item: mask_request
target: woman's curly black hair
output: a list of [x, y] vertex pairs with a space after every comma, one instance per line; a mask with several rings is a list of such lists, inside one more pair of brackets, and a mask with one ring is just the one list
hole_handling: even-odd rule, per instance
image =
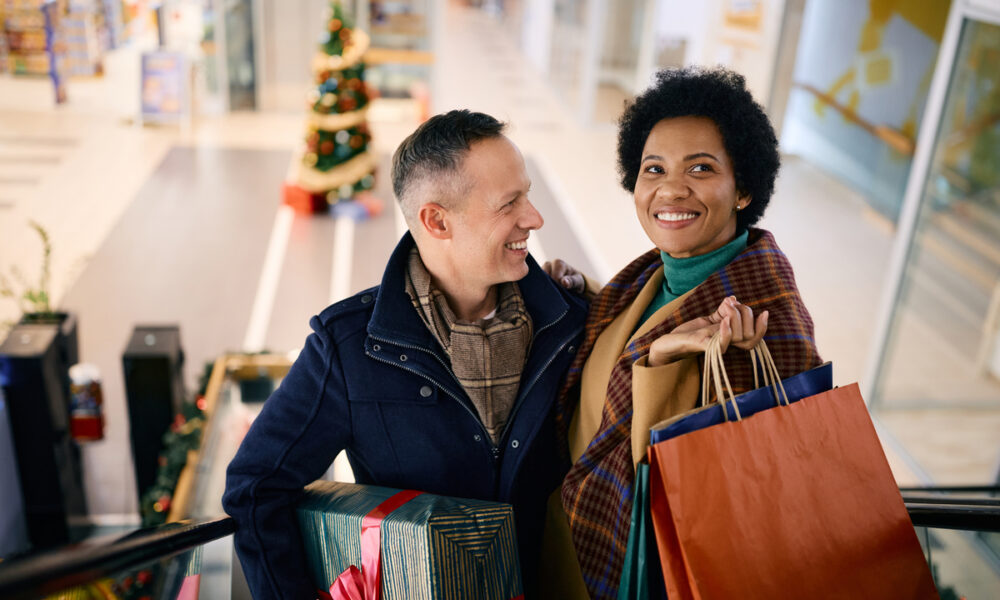
[[720, 67], [712, 68], [689, 67], [660, 71], [656, 77], [656, 83], [627, 105], [619, 121], [618, 152], [618, 166], [624, 188], [633, 193], [639, 172], [643, 147], [652, 128], [663, 119], [686, 116], [701, 116], [709, 118], [718, 126], [727, 152], [733, 164], [736, 189], [740, 195], [749, 195], [752, 200], [746, 208], [737, 213], [737, 229], [742, 231], [753, 225], [761, 218], [773, 192], [775, 179], [780, 166], [777, 140], [771, 124], [762, 107], [754, 101], [742, 75]]

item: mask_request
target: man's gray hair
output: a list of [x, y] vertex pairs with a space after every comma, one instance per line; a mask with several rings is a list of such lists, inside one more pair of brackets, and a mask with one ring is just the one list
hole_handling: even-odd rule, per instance
[[460, 172], [462, 161], [473, 143], [481, 140], [501, 137], [506, 125], [489, 115], [462, 109], [436, 115], [421, 125], [399, 145], [393, 156], [391, 177], [394, 191], [407, 222], [412, 225], [416, 219], [416, 213], [425, 195], [417, 190], [427, 185], [433, 185], [434, 200], [447, 208], [452, 208], [469, 189], [468, 182], [463, 182]]

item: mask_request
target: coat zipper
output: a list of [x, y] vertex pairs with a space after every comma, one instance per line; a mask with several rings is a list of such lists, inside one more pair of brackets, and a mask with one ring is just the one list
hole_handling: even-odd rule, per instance
[[[525, 398], [527, 394], [560, 353], [565, 346], [576, 335], [573, 334], [559, 345], [528, 386], [519, 392], [519, 399]], [[520, 401], [515, 403], [514, 409], [508, 419], [500, 438], [501, 442], [505, 442], [510, 427], [522, 403]], [[532, 342], [546, 329], [554, 325], [568, 313], [568, 308], [551, 322], [537, 331], [534, 336]]]

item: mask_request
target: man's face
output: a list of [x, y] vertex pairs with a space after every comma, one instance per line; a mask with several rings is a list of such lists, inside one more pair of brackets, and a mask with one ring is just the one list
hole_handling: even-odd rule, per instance
[[529, 273], [526, 261], [528, 232], [541, 228], [544, 220], [528, 199], [530, 184], [523, 159], [519, 151], [511, 141], [503, 136], [474, 142], [462, 164], [461, 175], [468, 190], [453, 213], [453, 234], [449, 248], [452, 264], [468, 285], [479, 287], [488, 287], [499, 283], [519, 280]]

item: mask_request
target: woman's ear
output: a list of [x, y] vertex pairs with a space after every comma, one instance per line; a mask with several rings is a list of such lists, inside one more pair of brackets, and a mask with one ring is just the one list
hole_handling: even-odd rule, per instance
[[737, 196], [737, 201], [735, 207], [735, 211], [742, 211], [751, 203], [752, 199], [749, 194], [741, 194]]
[[449, 215], [447, 209], [438, 203], [433, 202], [429, 202], [420, 206], [418, 210], [418, 219], [422, 229], [430, 236], [437, 239], [449, 239], [452, 235], [452, 230], [449, 221]]

